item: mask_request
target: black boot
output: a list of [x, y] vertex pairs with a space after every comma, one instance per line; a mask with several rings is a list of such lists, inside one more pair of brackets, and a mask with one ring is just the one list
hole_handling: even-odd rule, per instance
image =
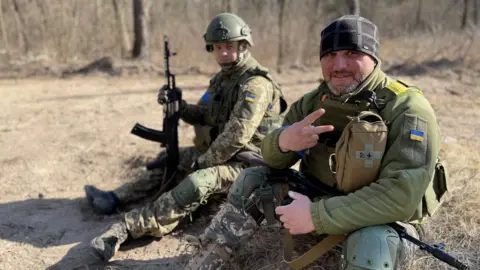
[[104, 261], [108, 262], [115, 254], [118, 250], [121, 244], [127, 240], [128, 236], [127, 228], [125, 222], [120, 222], [112, 224], [102, 235], [95, 238], [91, 241], [91, 245], [95, 250], [103, 259]]
[[119, 205], [119, 200], [113, 192], [108, 192], [100, 190], [95, 187], [90, 185], [86, 185], [84, 189], [85, 189], [87, 199], [90, 203], [94, 209], [96, 211], [102, 214], [111, 214], [116, 210], [118, 203]]

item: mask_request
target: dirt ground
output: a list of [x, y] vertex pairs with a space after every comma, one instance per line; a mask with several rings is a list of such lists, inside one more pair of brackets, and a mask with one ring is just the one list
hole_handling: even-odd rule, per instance
[[[158, 145], [131, 135], [130, 131], [136, 122], [157, 129], [161, 129], [162, 109], [156, 102], [156, 89], [164, 83], [164, 77], [107, 77], [100, 75], [63, 79], [41, 78], [0, 80], [0, 269], [182, 269], [191, 252], [184, 238], [185, 233], [197, 235], [208, 223], [215, 207], [204, 209], [190, 221], [185, 222], [172, 234], [161, 239], [147, 239], [131, 242], [119, 252], [109, 264], [104, 265], [86, 246], [90, 240], [112, 222], [120, 218], [120, 213], [109, 216], [101, 216], [92, 211], [84, 198], [83, 185], [93, 184], [102, 189], [112, 189], [128, 181], [130, 172], [154, 156], [160, 149]], [[416, 77], [399, 77], [420, 86], [437, 112], [444, 143], [442, 153], [448, 163], [452, 182], [450, 195], [443, 208], [427, 224], [426, 240], [430, 243], [445, 242], [450, 252], [475, 269], [480, 269], [480, 216], [475, 208], [480, 207], [479, 156], [480, 140], [477, 135], [480, 131], [480, 86], [480, 74], [464, 73], [460, 74], [445, 71]], [[269, 228], [261, 231], [238, 255], [236, 268], [241, 269], [286, 269], [285, 263], [279, 262], [281, 247], [280, 231]], [[313, 70], [307, 74], [294, 71], [278, 76], [290, 103], [316, 86], [320, 71]], [[184, 98], [194, 103], [204, 91], [209, 78], [205, 76], [177, 76], [177, 84], [184, 89]], [[417, 257], [409, 265], [410, 269], [447, 269], [444, 264], [419, 251]], [[182, 122], [180, 127], [181, 145], [190, 145], [193, 137], [193, 129]], [[318, 264], [311, 269], [328, 269]]]

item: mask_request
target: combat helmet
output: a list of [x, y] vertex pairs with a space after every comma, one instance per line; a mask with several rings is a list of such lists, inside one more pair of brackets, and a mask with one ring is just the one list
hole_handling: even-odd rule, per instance
[[231, 13], [220, 13], [212, 19], [208, 26], [204, 36], [203, 35], [206, 45], [206, 50], [210, 52], [214, 50], [212, 44], [216, 43], [233, 41], [246, 40], [249, 46], [253, 46], [253, 42], [251, 33], [252, 31], [242, 18], [236, 15]]

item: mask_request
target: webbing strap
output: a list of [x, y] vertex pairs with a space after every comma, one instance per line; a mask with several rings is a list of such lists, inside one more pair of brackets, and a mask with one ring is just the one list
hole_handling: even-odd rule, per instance
[[343, 235], [330, 235], [326, 238], [313, 247], [308, 251], [302, 255], [295, 259], [292, 259], [293, 255], [293, 240], [292, 236], [286, 228], [284, 231], [284, 253], [283, 258], [286, 263], [293, 269], [300, 269], [312, 263], [338, 244], [344, 241], [346, 237]]

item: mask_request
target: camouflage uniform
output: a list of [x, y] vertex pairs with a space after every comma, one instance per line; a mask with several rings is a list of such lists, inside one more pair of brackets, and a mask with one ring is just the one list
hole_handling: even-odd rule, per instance
[[[346, 196], [335, 196], [314, 201], [311, 206], [311, 214], [316, 234], [348, 235], [343, 245], [344, 269], [395, 269], [407, 256], [412, 256], [415, 248], [411, 243], [400, 238], [397, 232], [385, 224], [397, 221], [403, 222], [408, 232], [415, 237], [419, 236], [412, 224], [421, 223], [435, 212], [446, 193], [446, 187], [441, 177], [432, 177], [436, 171], [440, 145], [440, 135], [433, 108], [419, 90], [389, 78], [380, 69], [380, 60], [373, 71], [353, 92], [339, 96], [333, 95], [325, 82], [316, 89], [306, 94], [291, 106], [282, 126], [288, 126], [302, 120], [308, 115], [320, 108], [324, 108], [326, 113], [311, 125], [317, 126], [324, 125], [333, 125], [340, 133], [354, 114], [358, 113], [363, 103], [354, 102], [355, 98], [373, 91], [382, 101], [380, 115], [388, 126], [387, 145], [381, 160], [380, 171], [376, 181], [355, 191]], [[255, 194], [271, 173], [268, 167], [244, 169], [231, 188], [228, 197], [228, 203], [217, 214], [199, 239], [203, 251], [197, 253], [191, 260], [187, 269], [225, 269], [235, 253], [256, 231], [260, 221], [247, 206], [253, 201], [260, 213], [264, 211]], [[327, 135], [308, 151], [296, 152], [282, 152], [279, 148], [279, 137], [283, 127], [269, 133], [262, 143], [262, 154], [265, 161], [273, 169], [287, 169], [301, 159], [299, 175], [308, 175], [331, 186], [337, 183], [329, 163], [331, 154], [335, 152], [336, 139]], [[418, 134], [423, 134], [421, 138], [412, 137], [412, 130]], [[281, 188], [276, 184], [270, 184], [274, 190]], [[295, 181], [295, 177], [288, 176], [290, 181]]]
[[[188, 175], [175, 187], [144, 207], [133, 210], [125, 214], [124, 221], [128, 235], [134, 238], [146, 235], [161, 237], [173, 230], [181, 219], [197, 209], [200, 204], [206, 203], [210, 195], [217, 193], [226, 193], [243, 168], [249, 166], [235, 157], [238, 153], [247, 151], [259, 154], [261, 142], [266, 134], [281, 126], [287, 104], [280, 89], [270, 76], [267, 69], [261, 66], [250, 54], [247, 50], [243, 50], [233, 65], [224, 68], [211, 79], [209, 87], [196, 105], [190, 105], [183, 100], [180, 108], [182, 120], [194, 126], [196, 135], [194, 139], [195, 147], [182, 149], [180, 155], [182, 171], [196, 170]], [[125, 188], [121, 188], [115, 191], [116, 196], [123, 202], [142, 196], [156, 184], [154, 179], [162, 175], [157, 172], [146, 172], [148, 177]], [[211, 23], [207, 32], [233, 26], [240, 25], [241, 29], [249, 29], [243, 21], [233, 14], [220, 14]], [[92, 245], [108, 260], [113, 254], [102, 247], [112, 233], [110, 229], [94, 240]], [[237, 30], [244, 36], [250, 37], [250, 32]], [[110, 243], [108, 250], [115, 250]], [[117, 225], [112, 230], [122, 227]]]

